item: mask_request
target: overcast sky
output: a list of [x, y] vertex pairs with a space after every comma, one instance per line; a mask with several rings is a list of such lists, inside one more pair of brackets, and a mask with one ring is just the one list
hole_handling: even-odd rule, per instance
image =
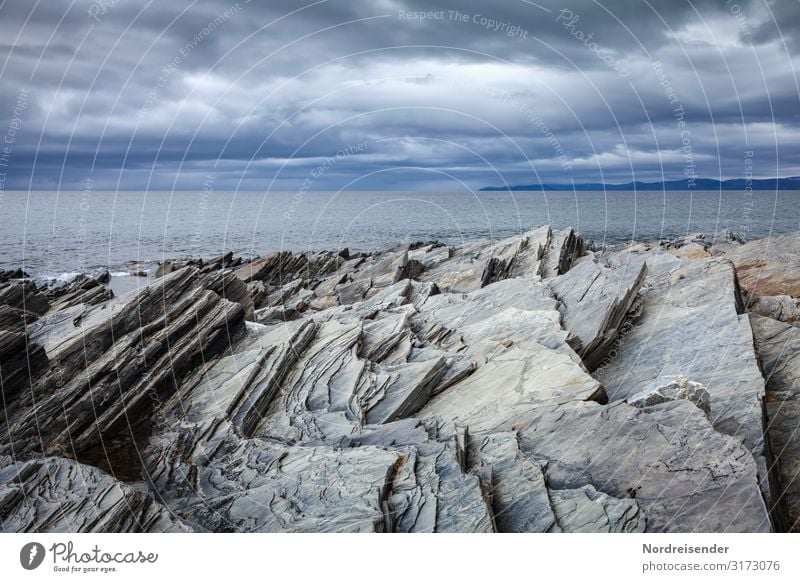
[[716, 178], [741, 177], [750, 167], [755, 177], [800, 175], [800, 95], [797, 70], [800, 51], [800, 2], [795, 0], [677, 1], [636, 0], [502, 1], [332, 0], [270, 0], [264, 1], [0, 0], [0, 101], [4, 189], [83, 189], [88, 180], [94, 189], [199, 189], [212, 181], [216, 189], [316, 189], [462, 190], [500, 184], [677, 179], [692, 175]]

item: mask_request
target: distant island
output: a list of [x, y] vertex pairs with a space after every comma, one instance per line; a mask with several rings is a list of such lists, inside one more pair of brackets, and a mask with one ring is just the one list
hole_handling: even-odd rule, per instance
[[565, 184], [537, 184], [502, 186], [492, 186], [481, 188], [480, 191], [570, 191], [574, 190], [581, 191], [633, 191], [637, 190], [648, 191], [671, 190], [676, 191], [705, 190], [800, 190], [800, 177], [788, 177], [784, 178], [756, 179], [730, 179], [726, 180], [706, 179], [689, 179], [653, 182], [644, 182], [638, 181], [619, 184], [589, 183]]

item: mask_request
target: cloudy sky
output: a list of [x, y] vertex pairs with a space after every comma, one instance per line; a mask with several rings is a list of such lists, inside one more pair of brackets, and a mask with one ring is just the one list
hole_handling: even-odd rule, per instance
[[461, 1], [381, 0], [171, 0], [167, 2], [132, 0], [0, 0], [0, 100], [4, 189], [83, 189], [88, 180], [95, 189], [201, 189], [210, 178], [217, 189], [316, 189], [460, 190], [496, 184], [677, 179], [692, 175], [716, 178], [741, 177], [750, 167], [755, 177], [800, 175], [800, 95], [797, 68], [800, 63], [800, 2], [793, 0], [677, 0]]

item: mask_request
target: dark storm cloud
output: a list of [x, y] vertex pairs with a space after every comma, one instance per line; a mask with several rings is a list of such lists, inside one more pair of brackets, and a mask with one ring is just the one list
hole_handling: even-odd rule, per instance
[[[800, 3], [769, 0], [662, 2], [635, 0], [522, 1], [321, 0], [147, 2], [122, 0], [24, 2], [7, 0], [0, 9], [0, 97], [2, 132], [15, 123], [5, 187], [78, 188], [90, 177], [98, 187], [199, 188], [207, 174], [214, 173], [217, 187], [296, 189], [309, 178], [314, 189], [339, 188], [355, 180], [358, 188], [460, 188], [457, 178], [472, 187], [506, 182], [682, 178], [688, 169], [706, 177], [741, 175], [743, 152], [753, 150], [756, 175], [800, 174], [800, 160], [795, 142], [800, 113], [796, 68], [800, 22]], [[314, 177], [316, 167], [333, 157], [337, 162]], [[24, 93], [25, 110], [14, 107]]]

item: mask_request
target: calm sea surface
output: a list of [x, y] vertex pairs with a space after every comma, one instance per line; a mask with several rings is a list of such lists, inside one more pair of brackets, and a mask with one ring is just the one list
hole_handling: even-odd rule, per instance
[[6, 192], [0, 199], [0, 269], [21, 267], [37, 277], [55, 277], [107, 268], [113, 271], [128, 271], [164, 258], [217, 256], [229, 250], [248, 257], [276, 250], [338, 249], [375, 250], [401, 242], [433, 239], [452, 244], [482, 238], [503, 238], [549, 222], [554, 228], [573, 226], [586, 238], [606, 243], [666, 239], [695, 232], [719, 233], [727, 227], [751, 239], [797, 230], [800, 222], [800, 191], [742, 193], [737, 191], [657, 192], [488, 192], [475, 194], [451, 193], [356, 192], [195, 192]]

